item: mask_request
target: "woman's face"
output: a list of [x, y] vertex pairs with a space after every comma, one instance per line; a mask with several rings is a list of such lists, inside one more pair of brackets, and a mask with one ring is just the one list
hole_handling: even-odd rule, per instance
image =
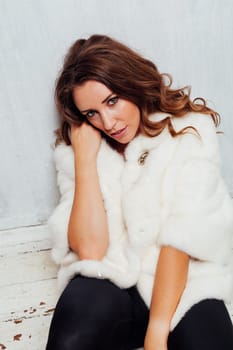
[[135, 136], [138, 130], [140, 122], [140, 112], [138, 107], [133, 103], [119, 97], [103, 84], [94, 80], [90, 80], [79, 86], [76, 86], [73, 91], [73, 97], [75, 105], [79, 110], [93, 126], [105, 133], [107, 135], [120, 143], [125, 144], [129, 143]]

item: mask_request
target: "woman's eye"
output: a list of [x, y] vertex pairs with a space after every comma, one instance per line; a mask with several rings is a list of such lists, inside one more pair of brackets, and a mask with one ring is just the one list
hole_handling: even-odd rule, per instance
[[88, 118], [92, 118], [95, 114], [95, 111], [91, 110], [89, 111], [84, 115]]
[[113, 97], [108, 100], [108, 104], [111, 105], [112, 105], [116, 104], [119, 98], [116, 96]]

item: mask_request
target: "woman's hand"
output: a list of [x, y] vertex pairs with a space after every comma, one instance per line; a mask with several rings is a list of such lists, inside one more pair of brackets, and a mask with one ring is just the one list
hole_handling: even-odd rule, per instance
[[71, 129], [70, 138], [71, 142], [75, 155], [76, 159], [80, 160], [80, 161], [84, 160], [85, 161], [96, 159], [100, 146], [102, 137], [101, 138], [101, 133], [90, 125], [85, 122], [80, 126], [72, 125], [71, 124]]
[[167, 347], [167, 342], [168, 334], [169, 332], [164, 329], [162, 327], [154, 325], [149, 322], [148, 326], [144, 343], [144, 350], [168, 350]]

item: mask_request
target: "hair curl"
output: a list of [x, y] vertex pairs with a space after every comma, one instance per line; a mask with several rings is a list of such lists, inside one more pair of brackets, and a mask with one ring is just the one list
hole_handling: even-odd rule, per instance
[[[141, 114], [140, 130], [152, 137], [160, 134], [167, 125], [170, 134], [174, 137], [193, 127], [187, 127], [177, 132], [173, 127], [170, 116], [158, 122], [153, 122], [149, 120], [149, 115], [156, 112], [164, 112], [180, 118], [190, 111], [211, 115], [216, 127], [220, 121], [219, 114], [207, 106], [206, 101], [202, 98], [197, 98], [191, 101], [190, 96], [191, 88], [187, 86], [177, 89], [171, 88], [172, 84], [172, 77], [168, 74], [161, 74], [154, 63], [140, 55], [125, 45], [105, 35], [93, 35], [86, 39], [78, 39], [70, 48], [65, 58], [63, 67], [56, 82], [55, 93], [55, 99], [57, 108], [61, 117], [61, 127], [56, 132], [57, 136], [57, 142], [64, 141], [68, 145], [70, 144], [69, 131], [70, 124], [81, 125], [85, 118], [80, 112], [74, 103], [73, 98], [73, 90], [75, 86], [80, 85], [89, 80], [94, 80], [102, 83], [119, 96], [132, 102], [137, 105], [140, 110]], [[113, 140], [107, 138], [113, 147], [117, 147]]]

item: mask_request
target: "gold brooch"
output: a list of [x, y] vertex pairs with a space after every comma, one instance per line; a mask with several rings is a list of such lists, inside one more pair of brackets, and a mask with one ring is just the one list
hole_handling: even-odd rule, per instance
[[139, 166], [140, 165], [144, 165], [146, 159], [149, 153], [149, 151], [144, 151], [138, 159]]

